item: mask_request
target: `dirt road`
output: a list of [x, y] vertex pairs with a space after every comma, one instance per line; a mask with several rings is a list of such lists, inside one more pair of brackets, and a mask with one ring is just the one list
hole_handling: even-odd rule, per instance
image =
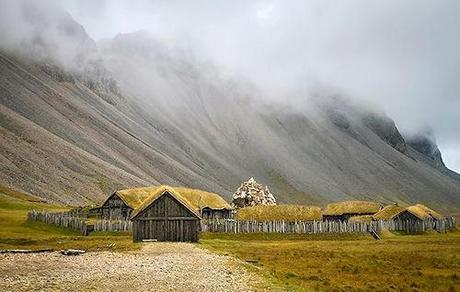
[[64, 256], [56, 252], [52, 253], [32, 254], [0, 254], [0, 291], [101, 291], [251, 291], [261, 286], [262, 280], [257, 276], [242, 268], [235, 259], [225, 256], [217, 255], [201, 249], [192, 244], [184, 243], [146, 243], [141, 251], [122, 253], [100, 252], [92, 252], [77, 256]]

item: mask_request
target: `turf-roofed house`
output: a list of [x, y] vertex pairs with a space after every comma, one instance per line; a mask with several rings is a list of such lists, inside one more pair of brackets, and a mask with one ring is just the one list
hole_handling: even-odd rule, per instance
[[371, 216], [377, 213], [382, 208], [381, 204], [375, 202], [365, 201], [345, 201], [341, 202], [332, 203], [327, 205], [323, 212], [323, 221], [347, 221], [351, 218], [362, 217], [367, 216]]
[[443, 216], [437, 212], [421, 204], [417, 204], [406, 208], [400, 206], [396, 204], [386, 206], [375, 214], [373, 216], [373, 220], [396, 220], [414, 222], [421, 222], [427, 220], [431, 220], [435, 221], [443, 218]]
[[416, 204], [405, 209], [392, 217], [393, 220], [403, 220], [415, 222], [420, 222], [426, 220], [431, 220], [435, 221], [443, 218], [444, 217], [437, 212], [421, 204]]
[[194, 242], [198, 241], [198, 236], [200, 229], [200, 223], [201, 217], [198, 206], [194, 205], [190, 202], [179, 192], [173, 188], [168, 186], [162, 186], [158, 188], [149, 188], [150, 195], [138, 208], [133, 211], [131, 218], [133, 222], [133, 241], [137, 242], [145, 240], [170, 241], [189, 241]]
[[130, 216], [133, 210], [140, 206], [143, 202], [149, 195], [149, 193], [140, 189], [129, 189], [125, 190], [120, 190], [114, 193], [110, 196], [107, 199], [99, 209], [100, 214], [102, 219], [113, 220], [118, 220], [129, 219]]
[[[156, 192], [162, 186], [154, 186], [150, 187], [145, 187], [120, 190], [112, 194], [103, 204], [99, 209], [100, 214], [103, 219], [129, 219], [133, 210], [139, 207], [151, 194]], [[180, 187], [175, 187], [174, 189], [193, 206], [203, 219], [224, 218], [230, 218], [232, 209], [230, 205], [220, 196], [218, 194], [195, 189]]]
[[439, 224], [443, 224], [442, 222], [443, 216], [437, 212], [421, 204], [418, 204], [404, 208], [395, 204], [387, 206], [373, 216], [374, 221], [375, 220], [393, 221], [395, 225], [394, 229], [409, 232], [420, 232], [440, 228]]

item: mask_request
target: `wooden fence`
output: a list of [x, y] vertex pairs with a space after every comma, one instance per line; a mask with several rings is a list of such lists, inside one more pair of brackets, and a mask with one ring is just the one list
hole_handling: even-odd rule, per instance
[[223, 219], [202, 220], [201, 227], [202, 231], [209, 232], [234, 233], [309, 233], [313, 234], [318, 233], [367, 233], [372, 232], [381, 233], [382, 230], [397, 231], [403, 231], [409, 233], [414, 233], [430, 231], [446, 232], [455, 228], [455, 222], [454, 218], [451, 217], [438, 220], [412, 221], [392, 220], [388, 221], [354, 222], [328, 221], [297, 221], [293, 222], [287, 221], [259, 221]]
[[132, 221], [130, 220], [106, 220], [102, 219], [100, 220], [96, 220], [94, 223], [94, 230], [96, 231], [127, 232], [131, 232], [132, 230]]
[[66, 213], [62, 212], [58, 213], [54, 213], [42, 211], [43, 212], [32, 210], [28, 212], [28, 221], [37, 221], [62, 227], [74, 230], [80, 231], [81, 233], [86, 235], [89, 231], [85, 219], [78, 217], [74, 217], [70, 216]]
[[[206, 232], [237, 233], [308, 233], [312, 234], [319, 233], [367, 233], [372, 232], [381, 233], [382, 230], [397, 231], [403, 231], [409, 233], [416, 233], [429, 231], [446, 232], [455, 228], [455, 220], [452, 216], [436, 220], [431, 219], [422, 221], [394, 220], [386, 221], [356, 222], [326, 221], [260, 221], [244, 220], [222, 219], [207, 219], [201, 221], [201, 231]], [[28, 220], [38, 221], [63, 227], [79, 231], [83, 234], [87, 235], [93, 231], [132, 232], [132, 221], [128, 220], [89, 220], [85, 218], [77, 217], [65, 212], [55, 213], [33, 210], [28, 212]]]
[[72, 216], [72, 213], [62, 212], [55, 213], [43, 211], [32, 210], [28, 212], [28, 220], [33, 221], [39, 221], [48, 224], [56, 225], [62, 227], [74, 230], [80, 231], [82, 234], [87, 235], [93, 231], [105, 231], [124, 232], [128, 232], [132, 231], [132, 222], [129, 220], [93, 220], [76, 216]]
[[384, 221], [385, 228], [391, 231], [403, 231], [409, 233], [416, 233], [430, 231], [446, 232], [454, 229], [456, 226], [455, 217], [447, 217], [439, 219], [435, 220], [431, 218], [432, 219], [427, 219], [422, 221], [418, 220], [418, 221], [405, 220], [397, 219], [388, 221]]

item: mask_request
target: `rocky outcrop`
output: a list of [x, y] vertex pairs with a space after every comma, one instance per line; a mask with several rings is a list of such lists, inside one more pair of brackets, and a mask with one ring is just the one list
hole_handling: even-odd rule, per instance
[[383, 140], [395, 149], [402, 153], [406, 153], [407, 149], [406, 141], [404, 139], [397, 128], [393, 120], [388, 117], [383, 115], [373, 114], [367, 114], [363, 119], [363, 123], [371, 130]]
[[439, 149], [432, 134], [429, 132], [422, 133], [412, 136], [406, 137], [407, 144], [415, 150], [430, 160], [438, 167], [440, 166], [445, 167], [440, 150]]
[[233, 196], [232, 205], [233, 208], [240, 208], [259, 205], [276, 205], [276, 200], [269, 190], [268, 186], [265, 186], [265, 190], [262, 185], [256, 182], [254, 178], [251, 177], [248, 181], [243, 182], [234, 194]]

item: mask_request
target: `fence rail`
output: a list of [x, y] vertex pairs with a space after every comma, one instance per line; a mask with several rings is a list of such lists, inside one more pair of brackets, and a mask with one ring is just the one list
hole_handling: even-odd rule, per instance
[[382, 230], [397, 231], [403, 231], [409, 233], [414, 233], [430, 231], [446, 232], [455, 228], [455, 220], [451, 217], [436, 220], [413, 221], [405, 220], [400, 220], [361, 222], [322, 221], [297, 221], [293, 222], [287, 221], [261, 221], [222, 219], [203, 220], [201, 225], [202, 231], [210, 232], [231, 233], [308, 233], [312, 234], [319, 233], [367, 233], [372, 231], [380, 234]]

